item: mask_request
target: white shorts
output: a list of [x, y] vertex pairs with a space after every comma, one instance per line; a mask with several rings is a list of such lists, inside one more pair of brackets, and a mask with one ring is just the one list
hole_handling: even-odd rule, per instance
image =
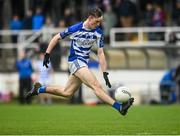
[[78, 59], [76, 59], [76, 60], [68, 62], [70, 74], [74, 74], [76, 71], [82, 67], [88, 67], [86, 63]]

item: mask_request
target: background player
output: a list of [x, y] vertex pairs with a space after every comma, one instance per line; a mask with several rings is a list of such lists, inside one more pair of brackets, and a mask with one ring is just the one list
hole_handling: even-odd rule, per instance
[[[43, 63], [44, 55], [41, 51], [39, 54], [39, 60], [35, 63], [34, 68], [34, 69], [36, 73], [36, 75], [35, 76], [37, 81], [41, 83], [41, 85], [46, 86], [50, 85], [52, 82], [53, 72], [54, 74], [53, 69], [51, 63], [49, 64], [48, 68], [43, 67]], [[51, 104], [52, 102], [51, 95], [45, 94], [41, 94], [39, 95], [40, 97], [40, 103], [43, 104]]]
[[127, 111], [130, 107], [132, 104], [134, 100], [134, 98], [130, 98], [127, 102], [123, 103], [121, 103], [117, 102], [108, 95], [102, 87], [91, 71], [89, 70], [87, 65], [91, 48], [96, 45], [98, 46], [98, 50], [97, 52], [101, 69], [103, 73], [103, 76], [108, 87], [111, 87], [111, 85], [108, 78], [108, 72], [106, 72], [106, 70], [107, 66], [103, 49], [103, 33], [100, 27], [99, 27], [103, 19], [102, 12], [99, 8], [96, 8], [89, 11], [87, 19], [83, 22], [81, 22], [69, 27], [63, 32], [56, 34], [52, 39], [49, 44], [45, 54], [43, 65], [44, 66], [48, 67], [48, 63], [50, 62], [50, 54], [52, 50], [57, 43], [60, 39], [64, 39], [65, 37], [70, 36], [71, 42], [70, 54], [68, 59], [70, 74], [68, 81], [65, 87], [61, 86], [43, 86], [39, 83], [35, 83], [31, 91], [27, 94], [26, 98], [28, 99], [32, 96], [37, 95], [40, 93], [47, 93], [65, 97], [69, 98], [75, 93], [82, 83], [86, 84], [87, 86], [91, 88], [98, 97], [103, 101], [110, 105], [117, 110], [123, 115], [126, 115]]

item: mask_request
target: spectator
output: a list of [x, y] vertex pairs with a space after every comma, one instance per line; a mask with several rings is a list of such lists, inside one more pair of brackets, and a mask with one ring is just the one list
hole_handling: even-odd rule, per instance
[[[144, 19], [144, 22], [145, 26], [152, 27], [153, 25], [153, 20], [154, 12], [154, 8], [152, 3], [147, 3], [146, 8]], [[147, 33], [148, 40], [154, 40], [156, 36], [155, 34], [150, 32], [151, 33]]]
[[[137, 9], [135, 4], [129, 0], [126, 0], [122, 1], [117, 1], [119, 4], [118, 15], [117, 27], [132, 27], [136, 24], [138, 19], [137, 16]], [[118, 40], [123, 40], [121, 39], [127, 40], [131, 40], [138, 39], [135, 37], [137, 36], [132, 33], [127, 33], [123, 34], [118, 34], [116, 38]], [[117, 11], [117, 6], [116, 9]]]
[[26, 13], [26, 15], [23, 22], [23, 29], [30, 30], [32, 29], [32, 10], [29, 9]]
[[[20, 104], [24, 104], [25, 102], [25, 93], [29, 91], [31, 89], [32, 83], [31, 77], [33, 70], [32, 65], [30, 59], [27, 58], [25, 52], [22, 51], [20, 54], [19, 59], [16, 63], [16, 67], [18, 71], [19, 75], [19, 100]], [[27, 103], [29, 104], [31, 103], [31, 99], [29, 99]]]
[[91, 0], [87, 1], [87, 4], [90, 9], [93, 8], [97, 8], [97, 7], [101, 9], [102, 9], [102, 3], [104, 3], [103, 0]]
[[45, 18], [43, 14], [42, 15], [42, 11], [41, 8], [37, 8], [36, 10], [36, 14], [33, 16], [33, 20], [32, 24], [33, 30], [38, 30], [42, 28], [44, 24]]
[[[0, 30], [4, 29], [3, 28], [3, 24], [4, 20], [3, 15], [3, 7], [4, 1], [0, 0]], [[2, 41], [2, 36], [0, 34], [0, 44]], [[0, 51], [1, 53], [1, 49]]]
[[70, 8], [66, 8], [64, 12], [64, 16], [65, 22], [66, 27], [75, 23], [75, 19], [73, 14]]
[[47, 17], [44, 25], [42, 28], [43, 32], [42, 36], [40, 40], [40, 52], [44, 52], [46, 49], [48, 45], [48, 43], [52, 36], [52, 33], [50, 32], [53, 27], [54, 29], [54, 26], [52, 22], [50, 17]]
[[120, 17], [119, 19], [120, 19], [121, 26], [124, 27], [131, 27], [135, 25], [135, 22], [136, 24], [138, 19], [137, 12], [137, 8], [135, 4], [129, 0], [124, 0], [126, 1], [123, 1], [120, 5], [118, 12], [118, 13]]
[[[49, 40], [52, 38], [52, 34], [50, 32], [53, 27], [54, 29], [54, 24], [53, 24], [51, 19], [52, 18], [48, 17], [47, 16], [45, 24], [42, 29], [43, 29], [44, 34], [42, 36], [40, 47], [41, 52], [45, 52], [46, 49], [48, 45]], [[52, 52], [51, 58], [52, 66], [54, 70], [59, 70], [60, 59], [60, 55], [61, 56], [59, 52], [60, 52], [61, 48], [60, 50], [61, 47], [58, 45], [56, 46], [55, 47]]]
[[[13, 43], [17, 43], [17, 38], [18, 38], [17, 32], [18, 30], [21, 30], [22, 29], [22, 22], [20, 21], [19, 16], [17, 15], [16, 14], [13, 17], [10, 23], [10, 28], [11, 28], [11, 30], [14, 30], [15, 31], [14, 34], [12, 35], [12, 41]], [[16, 31], [17, 30], [17, 31]]]
[[[168, 42], [173, 45], [176, 44], [176, 43], [178, 39], [175, 32], [171, 32], [169, 35], [169, 41]], [[177, 55], [177, 54], [176, 53], [176, 55]]]
[[109, 43], [109, 41], [110, 29], [115, 26], [117, 21], [115, 13], [112, 11], [112, 9], [110, 5], [106, 5], [105, 8], [104, 19], [103, 26], [105, 38], [105, 42]]
[[173, 18], [172, 19], [174, 24], [178, 26], [180, 26], [180, 0], [176, 0], [175, 7], [175, 9], [173, 11], [173, 17], [172, 15]]
[[[51, 65], [50, 64], [48, 68], [43, 67], [43, 61], [44, 57], [43, 53], [40, 53], [39, 55], [39, 59], [35, 65], [34, 67], [35, 69], [37, 80], [39, 83], [40, 81], [42, 85], [46, 86], [52, 83], [52, 78], [53, 70]], [[40, 97], [40, 103], [43, 104], [51, 104], [52, 102], [51, 96], [46, 94], [41, 94]]]
[[163, 104], [167, 104], [172, 103], [176, 101], [176, 97], [175, 92], [176, 84], [173, 77], [174, 74], [176, 69], [175, 68], [171, 68], [173, 69], [168, 70], [163, 76], [160, 82], [160, 87], [161, 101]]
[[66, 27], [65, 22], [65, 20], [64, 19], [60, 19], [58, 23], [58, 27], [61, 28], [65, 28]]
[[153, 26], [158, 27], [166, 26], [165, 25], [165, 14], [161, 6], [160, 5], [156, 5], [155, 8], [153, 19]]
[[113, 4], [112, 5], [113, 10], [118, 18], [119, 18], [120, 14], [119, 16], [119, 10], [121, 6], [122, 2], [122, 0], [115, 0], [115, 3]]
[[54, 29], [54, 23], [53, 25], [52, 21], [50, 17], [47, 17], [45, 21], [45, 23], [43, 27], [42, 26], [43, 32], [42, 39], [41, 39], [43, 43], [47, 43], [47, 45], [49, 41], [52, 37], [52, 33], [50, 32], [53, 27]]
[[153, 22], [154, 10], [152, 3], [147, 3], [146, 8], [145, 15], [144, 20], [145, 18], [145, 26], [153, 26]]

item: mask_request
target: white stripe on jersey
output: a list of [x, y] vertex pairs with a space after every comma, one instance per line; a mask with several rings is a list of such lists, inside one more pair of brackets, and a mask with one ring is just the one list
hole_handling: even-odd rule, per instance
[[85, 55], [90, 53], [90, 50], [83, 50], [78, 47], [79, 46], [74, 45], [73, 47], [74, 49], [79, 51], [80, 52]]
[[84, 57], [88, 57], [90, 55], [88, 54], [76, 52], [77, 55]]

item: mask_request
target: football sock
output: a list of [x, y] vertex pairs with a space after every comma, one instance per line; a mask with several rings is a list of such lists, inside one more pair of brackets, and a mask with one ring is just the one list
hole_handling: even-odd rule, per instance
[[111, 106], [114, 108], [119, 111], [121, 110], [122, 105], [120, 103], [116, 102], [113, 102], [115, 103]]
[[45, 93], [46, 92], [46, 88], [47, 87], [43, 86], [38, 89], [38, 93]]

